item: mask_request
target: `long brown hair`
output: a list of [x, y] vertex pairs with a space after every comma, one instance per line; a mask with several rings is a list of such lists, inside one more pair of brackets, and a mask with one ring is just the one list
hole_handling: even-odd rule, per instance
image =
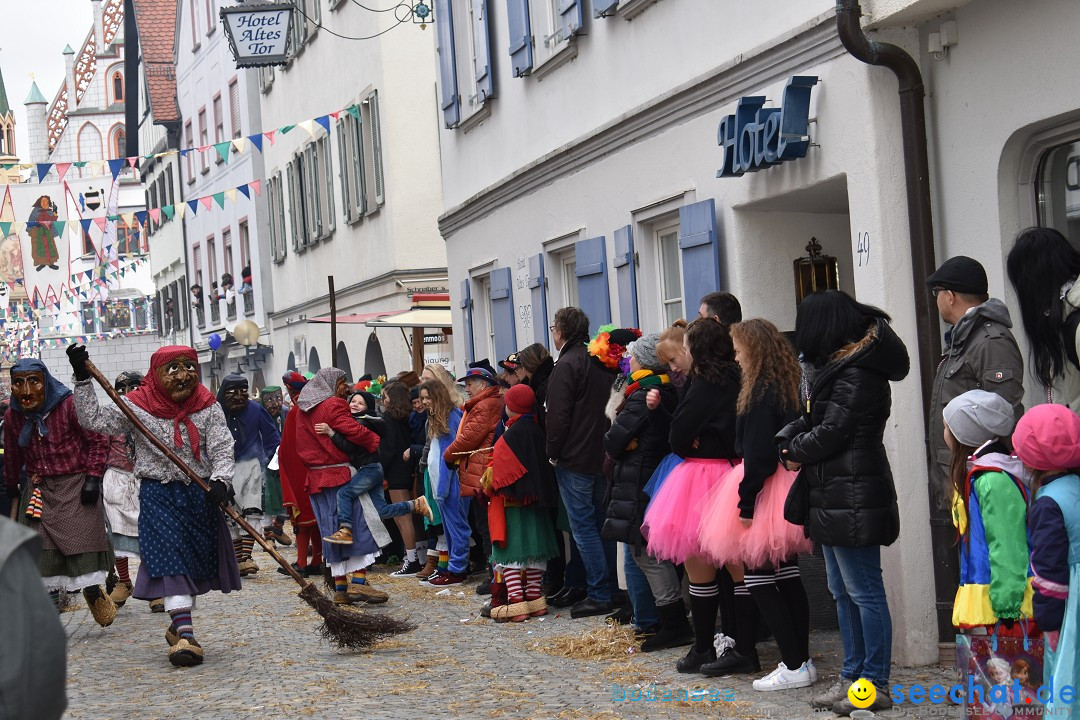
[[449, 433], [449, 418], [454, 406], [446, 387], [440, 380], [428, 380], [420, 385], [421, 393], [426, 391], [430, 402], [430, 409], [428, 415], [428, 439], [434, 439]]
[[390, 417], [396, 420], [403, 420], [408, 418], [412, 408], [409, 390], [407, 386], [401, 381], [392, 381], [383, 388], [383, 394], [386, 398], [387, 402], [384, 406], [385, 413]]
[[799, 392], [801, 368], [790, 344], [768, 320], [755, 318], [731, 325], [730, 332], [733, 340], [738, 342], [742, 350], [740, 361], [742, 369], [742, 383], [737, 405], [738, 414], [745, 414], [754, 403], [762, 399], [766, 391], [771, 388], [776, 392], [784, 409], [794, 411], [800, 407]]
[[730, 379], [738, 380], [739, 370], [734, 358], [734, 349], [728, 327], [711, 318], [700, 318], [690, 323], [686, 330], [685, 341], [689, 349], [692, 360], [690, 375], [711, 384], [720, 384]]
[[953, 447], [951, 453], [949, 468], [949, 477], [950, 485], [962, 503], [966, 514], [968, 505], [968, 498], [965, 492], [965, 488], [968, 471], [968, 461], [975, 452], [976, 448], [962, 443], [953, 436]]

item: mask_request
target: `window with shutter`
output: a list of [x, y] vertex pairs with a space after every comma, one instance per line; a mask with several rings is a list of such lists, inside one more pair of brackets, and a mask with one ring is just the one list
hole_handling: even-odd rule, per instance
[[320, 154], [320, 165], [322, 172], [323, 193], [322, 191], [324, 226], [326, 235], [330, 235], [336, 227], [336, 221], [334, 201], [334, 186], [332, 168], [331, 143], [329, 135], [325, 135], [317, 141], [317, 148]]
[[506, 0], [509, 35], [509, 52], [512, 63], [513, 77], [520, 77], [529, 73], [533, 66], [533, 44], [529, 8], [529, 0]]
[[614, 233], [614, 256], [613, 265], [615, 269], [620, 317], [619, 322], [628, 327], [639, 327], [636, 267], [636, 258], [633, 237], [632, 226], [628, 225], [618, 229]]
[[[189, 183], [194, 182], [194, 177], [195, 173], [194, 166], [194, 160], [191, 154], [195, 152], [192, 148], [186, 154], [186, 166]], [[189, 149], [194, 147], [194, 142], [193, 125], [189, 120], [185, 125], [185, 131], [186, 145]]]
[[534, 342], [548, 346], [548, 341], [547, 284], [544, 266], [544, 257], [542, 253], [530, 257], [528, 261], [528, 275], [527, 284], [530, 290], [531, 300], [532, 321], [534, 333]]
[[490, 288], [491, 322], [494, 338], [494, 353], [496, 358], [505, 358], [517, 350], [515, 312], [513, 297], [511, 268], [495, 268], [490, 274]]
[[593, 0], [593, 9], [595, 18], [599, 18], [606, 17], [614, 13], [615, 10], [619, 4], [619, 0]]
[[242, 134], [241, 122], [240, 99], [239, 92], [238, 81], [235, 77], [229, 84], [229, 97], [231, 126], [230, 127], [232, 139], [240, 138]]
[[294, 158], [287, 166], [287, 170], [289, 189], [289, 205], [292, 236], [292, 245], [295, 252], [303, 248], [304, 242], [302, 237], [303, 227], [302, 219], [303, 209], [303, 192], [298, 171], [298, 158]]
[[581, 0], [556, 0], [559, 4], [559, 10], [561, 22], [560, 26], [561, 34], [560, 41], [567, 40], [576, 35], [581, 31], [583, 24], [583, 17], [582, 4]]
[[721, 290], [715, 208], [715, 200], [710, 199], [680, 208], [679, 245], [683, 274], [683, 295], [684, 317], [692, 317], [697, 314], [700, 298], [711, 292]]
[[[219, 143], [225, 140], [223, 108], [222, 98], [219, 92], [213, 97], [214, 133], [214, 142]], [[218, 163], [222, 160], [219, 154], [217, 158]]]
[[349, 164], [349, 151], [347, 135], [347, 121], [351, 116], [346, 114], [337, 121], [335, 128], [337, 139], [339, 162], [339, 180], [341, 184], [341, 199], [346, 222], [354, 220], [351, 195], [352, 190]]
[[362, 120], [364, 113], [361, 108], [359, 118], [350, 116], [349, 121], [351, 130], [350, 139], [350, 152], [352, 160], [352, 168], [354, 184], [354, 216], [360, 218], [367, 212], [368, 206], [367, 190], [368, 186], [367, 175], [367, 164], [365, 158], [365, 132]]
[[437, 47], [439, 59], [439, 73], [440, 104], [446, 128], [456, 127], [460, 120], [460, 104], [456, 72], [454, 33], [454, 25], [450, 0], [434, 0]]
[[305, 174], [306, 201], [305, 214], [307, 231], [306, 236], [308, 244], [313, 244], [323, 236], [323, 226], [321, 214], [321, 188], [318, 157], [316, 152], [314, 143], [309, 143], [303, 150], [304, 161], [302, 166]]
[[371, 143], [371, 158], [373, 177], [374, 200], [376, 205], [382, 205], [385, 199], [384, 190], [384, 170], [382, 154], [380, 117], [378, 92], [374, 91], [368, 99], [368, 116], [370, 125]]
[[[200, 147], [205, 147], [209, 145], [209, 139], [207, 123], [207, 115], [205, 107], [198, 110], [199, 134], [199, 143]], [[205, 173], [209, 170], [206, 151], [199, 151], [200, 161], [200, 172]]]
[[472, 65], [475, 88], [475, 100], [472, 104], [476, 107], [482, 106], [487, 99], [494, 96], [495, 92], [494, 83], [494, 74], [491, 67], [489, 18], [488, 5], [490, 0], [467, 0], [470, 8], [470, 25], [473, 61]]
[[473, 331], [473, 307], [471, 293], [470, 280], [466, 279], [461, 282], [461, 298], [459, 303], [462, 313], [464, 349], [467, 363], [472, 363], [475, 359], [475, 351]]
[[611, 310], [606, 258], [606, 238], [602, 236], [579, 241], [575, 246], [577, 287], [580, 307], [590, 318], [590, 333], [595, 333], [599, 326], [611, 323]]

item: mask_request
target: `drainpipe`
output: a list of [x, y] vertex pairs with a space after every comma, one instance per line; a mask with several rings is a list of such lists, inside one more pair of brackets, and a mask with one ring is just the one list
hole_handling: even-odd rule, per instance
[[[931, 413], [931, 395], [935, 372], [941, 356], [941, 340], [938, 311], [932, 305], [924, 281], [936, 268], [933, 228], [932, 223], [924, 98], [925, 91], [919, 67], [913, 58], [899, 46], [873, 41], [863, 32], [860, 22], [862, 12], [858, 0], [836, 0], [838, 36], [846, 50], [860, 62], [890, 69], [897, 78], [910, 235], [910, 247], [913, 277], [913, 298], [916, 311], [917, 360], [921, 383], [924, 424]], [[945, 640], [952, 636], [951, 609], [959, 575], [952, 543], [954, 535], [948, 514], [938, 506], [930, 494], [930, 520], [934, 559], [939, 639]], [[927, 448], [928, 463], [933, 461]]]

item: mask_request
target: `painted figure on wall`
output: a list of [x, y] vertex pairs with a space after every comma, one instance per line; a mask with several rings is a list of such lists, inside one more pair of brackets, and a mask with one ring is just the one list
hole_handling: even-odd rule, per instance
[[0, 240], [0, 280], [10, 285], [15, 284], [17, 280], [23, 278], [23, 261], [21, 243], [18, 235], [10, 234]]
[[54, 224], [58, 220], [57, 209], [50, 196], [42, 195], [35, 202], [27, 223], [27, 231], [31, 240], [32, 259], [37, 271], [42, 271], [46, 266], [54, 270], [58, 270], [59, 254], [57, 247], [56, 240], [59, 234]]

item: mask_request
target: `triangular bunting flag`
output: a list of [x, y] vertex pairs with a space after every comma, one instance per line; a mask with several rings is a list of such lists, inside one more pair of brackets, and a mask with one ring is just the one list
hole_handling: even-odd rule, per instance
[[75, 168], [82, 169], [88, 164], [87, 161], [78, 161], [73, 163], [72, 163]]
[[174, 217], [176, 213], [175, 206], [171, 205], [166, 205], [161, 208], [161, 213], [164, 214], [167, 219], [171, 221]]
[[[219, 192], [212, 195], [213, 200], [216, 201], [220, 208], [224, 209], [225, 192]], [[209, 208], [209, 205], [206, 206]]]
[[226, 199], [233, 203], [236, 203], [237, 189], [233, 188], [224, 191], [225, 200]]
[[45, 178], [48, 174], [53, 166], [53, 163], [37, 163], [36, 166], [37, 170], [38, 182], [41, 183]]
[[222, 160], [227, 164], [229, 160], [229, 155], [231, 144], [228, 140], [224, 142], [216, 143], [213, 146], [217, 151]]
[[126, 158], [129, 165], [134, 170], [139, 159], [138, 156], [134, 156]]
[[190, 148], [180, 149], [179, 153], [181, 157], [182, 158], [186, 158], [188, 154], [192, 151]]
[[67, 172], [70, 168], [73, 163], [56, 163], [55, 166], [57, 171], [58, 177], [58, 181], [62, 183]]
[[361, 120], [360, 111], [360, 107], [354, 104], [347, 107], [345, 110], [357, 120]]
[[315, 123], [314, 119], [310, 119], [299, 123], [295, 126], [306, 132], [309, 136], [313, 136]]
[[323, 127], [329, 134], [330, 130], [330, 120], [329, 115], [325, 115], [314, 118], [314, 122]]
[[282, 127], [277, 131], [282, 134], [287, 134], [297, 126], [294, 124], [290, 124]]
[[204, 207], [208, 210], [212, 210], [212, 204], [213, 198], [210, 196], [205, 196], [198, 199]]
[[329, 113], [329, 115], [335, 122], [339, 119], [341, 112], [342, 111], [336, 111]]
[[270, 131], [263, 132], [263, 136], [269, 141], [272, 146], [274, 142], [274, 136], [276, 131], [272, 130]]
[[257, 194], [255, 195], [261, 195], [261, 180], [256, 180], [249, 183], [249, 187]]
[[261, 154], [262, 151], [262, 146], [263, 134], [255, 134], [248, 136], [248, 139], [255, 147]]
[[109, 159], [107, 162], [113, 178], [115, 180], [118, 176], [125, 162], [125, 159]]
[[84, 232], [89, 232], [90, 225], [93, 223], [93, 219], [81, 219], [80, 223]]
[[102, 232], [104, 232], [106, 227], [107, 219], [103, 217], [99, 217], [93, 219], [95, 223]]
[[240, 137], [242, 138], [237, 138], [231, 141], [232, 147], [239, 153], [243, 153], [246, 147], [247, 139]]
[[135, 211], [134, 216], [136, 221], [140, 227], [145, 225], [148, 212], [144, 210], [145, 211]]
[[6, 238], [10, 233], [12, 222], [8, 221], [6, 222], [0, 222], [0, 233]]
[[64, 234], [67, 222], [68, 221], [60, 221], [58, 220], [53, 222], [53, 226], [61, 238]]
[[147, 212], [152, 221], [156, 223], [160, 222], [161, 213], [161, 209], [157, 208], [152, 208]]
[[199, 152], [204, 153], [208, 151], [213, 146], [211, 145], [207, 145], [203, 146], [200, 146], [196, 148]]
[[[249, 189], [247, 185], [240, 185], [242, 186], [237, 186], [236, 191], [238, 191], [246, 197], [250, 199], [250, 193]], [[235, 195], [234, 198], [235, 200]]]
[[198, 201], [197, 199], [195, 200], [191, 200], [187, 201], [187, 205], [190, 209], [193, 215], [197, 215]]

